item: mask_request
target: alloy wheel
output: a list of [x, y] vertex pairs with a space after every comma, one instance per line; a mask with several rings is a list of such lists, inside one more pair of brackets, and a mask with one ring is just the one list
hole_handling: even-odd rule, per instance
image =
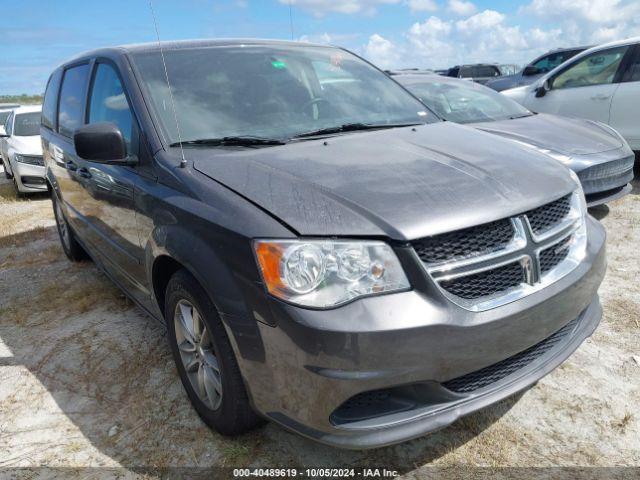
[[174, 314], [174, 324], [176, 340], [182, 362], [193, 389], [204, 404], [212, 410], [217, 410], [221, 406], [223, 392], [220, 365], [215, 353], [211, 336], [202, 316], [195, 306], [188, 301], [183, 299], [177, 303]]

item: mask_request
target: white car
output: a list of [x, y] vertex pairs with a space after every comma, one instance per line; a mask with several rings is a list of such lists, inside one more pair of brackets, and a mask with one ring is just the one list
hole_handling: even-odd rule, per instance
[[[2, 103], [4, 104], [0, 104], [0, 135], [5, 134], [5, 124], [7, 120], [9, 115], [12, 111], [14, 109], [21, 105], [15, 104], [6, 104]], [[0, 149], [0, 163], [2, 160], [2, 154]]]
[[605, 44], [586, 50], [560, 65], [529, 86], [506, 90], [501, 92], [533, 111], [585, 118], [605, 123], [620, 133], [635, 151], [640, 150], [640, 121], [638, 121], [638, 107], [640, 103], [640, 36], [630, 39]]
[[10, 113], [5, 124], [5, 131], [0, 134], [0, 148], [5, 169], [5, 176], [13, 181], [17, 193], [24, 193], [46, 191], [45, 175], [40, 134], [41, 106], [24, 106], [15, 109]]

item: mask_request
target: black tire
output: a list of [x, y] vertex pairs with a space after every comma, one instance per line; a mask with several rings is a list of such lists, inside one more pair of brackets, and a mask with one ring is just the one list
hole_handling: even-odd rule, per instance
[[20, 199], [24, 198], [25, 195], [19, 190], [16, 179], [13, 177], [12, 176], [13, 180], [13, 183], [12, 181], [13, 186], [16, 196], [16, 198]]
[[[58, 204], [58, 200], [54, 191], [51, 195], [53, 207], [54, 215], [59, 236], [62, 248], [65, 254], [71, 261], [76, 262], [87, 260], [88, 256], [86, 252], [76, 239], [75, 234], [71, 228]], [[64, 239], [64, 231], [68, 233], [68, 238]]]
[[[233, 350], [224, 327], [210, 298], [194, 277], [185, 270], [180, 270], [173, 275], [168, 284], [165, 297], [165, 317], [170, 345], [181, 381], [195, 409], [204, 422], [222, 435], [235, 436], [251, 430], [264, 422], [252, 409]], [[182, 301], [187, 301], [198, 311], [208, 331], [212, 332], [211, 341], [220, 369], [222, 392], [221, 404], [215, 410], [201, 400], [193, 387], [189, 378], [178, 347], [174, 317], [178, 304]]]

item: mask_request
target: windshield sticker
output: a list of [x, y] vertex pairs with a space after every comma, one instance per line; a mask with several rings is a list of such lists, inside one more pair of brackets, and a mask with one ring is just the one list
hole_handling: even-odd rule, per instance
[[271, 62], [271, 64], [272, 66], [277, 69], [285, 69], [286, 67], [286, 66], [285, 62], [276, 60], [275, 60]]

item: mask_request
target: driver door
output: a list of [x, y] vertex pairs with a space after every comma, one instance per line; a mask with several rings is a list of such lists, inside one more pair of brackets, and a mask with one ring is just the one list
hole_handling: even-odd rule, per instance
[[542, 112], [589, 119], [608, 123], [611, 104], [614, 94], [619, 85], [621, 67], [624, 58], [629, 50], [629, 46], [622, 46], [596, 52], [576, 60], [549, 80], [551, 89], [542, 97], [535, 98], [530, 106], [533, 110]]

